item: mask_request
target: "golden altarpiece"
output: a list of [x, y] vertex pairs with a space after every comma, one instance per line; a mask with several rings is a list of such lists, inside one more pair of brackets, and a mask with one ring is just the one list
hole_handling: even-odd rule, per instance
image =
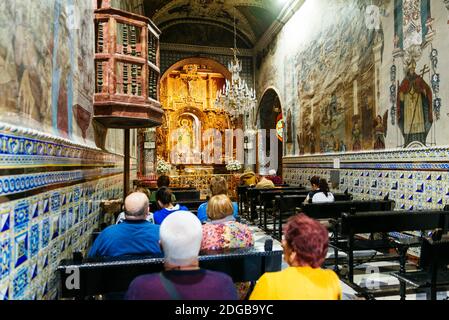
[[[222, 150], [221, 162], [224, 166], [227, 154], [233, 156], [233, 146], [225, 145], [226, 130], [233, 129], [234, 125], [231, 121], [228, 113], [216, 107], [215, 102], [217, 93], [223, 86], [225, 82], [225, 76], [204, 64], [187, 64], [170, 72], [161, 80], [161, 102], [165, 111], [163, 125], [157, 129], [157, 153], [159, 157], [179, 167], [183, 167], [187, 173], [199, 172], [212, 173], [217, 170], [217, 164], [212, 163], [213, 154], [206, 154], [207, 150], [213, 151], [210, 144], [221, 142], [221, 145], [216, 146]], [[219, 130], [221, 137], [219, 141], [208, 134], [211, 129]], [[232, 150], [226, 150], [228, 146]]]

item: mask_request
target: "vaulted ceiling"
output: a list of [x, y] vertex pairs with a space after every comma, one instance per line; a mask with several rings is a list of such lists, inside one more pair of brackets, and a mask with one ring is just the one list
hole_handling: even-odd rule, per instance
[[234, 17], [236, 21], [239, 47], [252, 48], [279, 15], [287, 1], [275, 0], [174, 0], [170, 1], [164, 0], [144, 0], [145, 14], [150, 17], [163, 32], [162, 42], [178, 43], [200, 45], [209, 44], [213, 46], [233, 47]]

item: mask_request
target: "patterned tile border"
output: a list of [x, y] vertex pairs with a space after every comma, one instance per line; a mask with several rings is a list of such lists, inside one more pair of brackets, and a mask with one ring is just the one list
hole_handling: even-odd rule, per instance
[[17, 127], [0, 122], [0, 168], [13, 168], [19, 166], [29, 166], [74, 165], [113, 165], [123, 161], [123, 157], [118, 155], [105, 152], [100, 149], [74, 143], [69, 140], [38, 132], [34, 130]]
[[449, 147], [442, 147], [411, 149], [396, 149], [379, 151], [375, 151], [351, 153], [336, 153], [299, 156], [290, 156], [284, 157], [284, 164], [305, 163], [319, 163], [323, 162], [328, 163], [333, 163], [333, 160], [337, 158], [343, 163], [356, 162], [360, 163], [372, 162], [376, 163], [401, 162], [449, 162]]
[[18, 175], [0, 177], [0, 196], [6, 196], [24, 192], [57, 184], [74, 182], [99, 176], [103, 176], [121, 173], [123, 169], [119, 168], [100, 168], [96, 169], [67, 171], [41, 173], [36, 174]]
[[[344, 163], [340, 165], [340, 169], [351, 169], [358, 170], [362, 169], [375, 170], [426, 170], [445, 171], [449, 170], [449, 163], [348, 163]], [[321, 163], [313, 164], [305, 163], [307, 164], [300, 163], [292, 164], [288, 163], [284, 163], [285, 168], [307, 168], [330, 169], [334, 169], [334, 164], [323, 164]]]

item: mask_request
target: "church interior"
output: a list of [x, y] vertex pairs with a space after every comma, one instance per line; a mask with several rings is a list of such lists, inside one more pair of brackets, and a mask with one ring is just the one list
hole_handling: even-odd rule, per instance
[[[449, 137], [446, 127], [449, 122], [449, 0], [33, 0], [0, 1], [0, 300], [94, 300], [122, 299], [203, 300], [203, 283], [196, 283], [186, 292], [180, 279], [204, 269], [203, 280], [224, 288], [216, 300], [449, 300]], [[175, 250], [174, 230], [194, 244], [197, 228], [201, 235], [195, 257], [181, 258], [191, 249]], [[141, 251], [126, 252], [124, 243], [136, 242], [152, 230], [154, 243]], [[160, 295], [142, 295], [143, 289], [159, 291]], [[138, 236], [123, 227], [143, 229]], [[143, 275], [161, 273], [161, 279]]]

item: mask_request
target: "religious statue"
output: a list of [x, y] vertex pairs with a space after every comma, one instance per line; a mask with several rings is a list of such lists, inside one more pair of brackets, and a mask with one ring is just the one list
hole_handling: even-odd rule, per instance
[[375, 121], [374, 122], [374, 138], [375, 136], [374, 150], [384, 150], [386, 146], [385, 143], [385, 137], [387, 133], [388, 121], [388, 116], [389, 114], [387, 110], [382, 118], [381, 114], [377, 116]]
[[423, 78], [425, 71], [423, 71], [421, 76], [415, 73], [416, 61], [412, 58], [409, 64], [406, 77], [402, 82], [399, 88], [397, 103], [397, 115], [398, 123], [405, 140], [404, 148], [413, 142], [420, 142], [425, 146], [428, 134], [433, 124], [432, 95], [432, 90]]
[[286, 124], [287, 130], [287, 143], [293, 143], [293, 134], [292, 123], [293, 119], [292, 118], [292, 113], [290, 108], [288, 111]]
[[190, 125], [189, 127], [189, 122], [186, 118], [181, 121], [181, 126], [178, 130], [178, 150], [185, 153], [189, 153], [192, 149], [193, 145], [193, 140], [192, 129]]
[[358, 120], [355, 121], [353, 129], [352, 132], [353, 147], [353, 151], [358, 151], [362, 150], [361, 137], [362, 134], [360, 129], [360, 125]]

